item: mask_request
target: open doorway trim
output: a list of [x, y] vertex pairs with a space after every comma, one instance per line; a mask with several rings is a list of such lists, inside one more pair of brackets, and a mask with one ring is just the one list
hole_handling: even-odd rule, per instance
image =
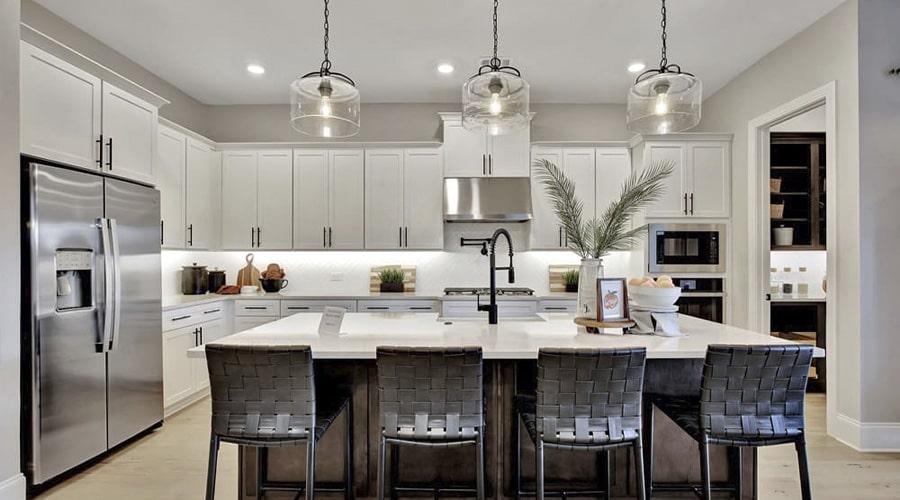
[[[832, 81], [751, 120], [748, 124], [748, 157], [747, 180], [751, 190], [748, 202], [748, 258], [749, 286], [748, 307], [750, 330], [759, 331], [763, 328], [764, 309], [763, 297], [768, 285], [768, 269], [764, 269], [764, 244], [769, 242], [769, 227], [762, 211], [769, 210], [769, 182], [763, 182], [762, 173], [768, 171], [764, 162], [768, 159], [769, 131], [771, 127], [820, 106], [825, 106], [826, 162], [826, 192], [837, 193], [836, 114], [836, 83]], [[839, 290], [834, 251], [829, 251], [826, 257], [826, 270], [829, 291], [826, 295], [826, 360], [827, 366], [826, 383], [829, 393], [826, 406], [828, 432], [837, 426], [838, 370], [836, 344], [837, 306]], [[838, 200], [832, 196], [826, 205], [826, 249], [836, 249]]]

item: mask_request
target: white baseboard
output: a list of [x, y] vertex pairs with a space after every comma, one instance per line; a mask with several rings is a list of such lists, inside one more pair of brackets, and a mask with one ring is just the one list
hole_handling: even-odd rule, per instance
[[0, 483], [0, 500], [24, 500], [26, 497], [26, 481], [23, 474], [18, 474], [1, 482]]
[[864, 423], [852, 418], [839, 414], [836, 419], [837, 425], [831, 435], [839, 441], [861, 452], [895, 453], [900, 451], [900, 423], [888, 422], [868, 422]]

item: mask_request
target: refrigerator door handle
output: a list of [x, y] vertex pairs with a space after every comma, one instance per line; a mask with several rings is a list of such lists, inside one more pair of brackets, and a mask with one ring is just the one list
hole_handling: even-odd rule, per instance
[[117, 222], [114, 218], [108, 219], [110, 228], [110, 238], [113, 255], [114, 266], [113, 281], [113, 321], [109, 349], [111, 351], [115, 350], [119, 337], [120, 322], [121, 314], [120, 308], [121, 300], [121, 276], [120, 259], [119, 236]]
[[113, 263], [114, 257], [111, 248], [111, 240], [108, 222], [107, 218], [99, 218], [98, 225], [100, 230], [101, 242], [104, 263], [103, 308], [103, 319], [102, 336], [97, 347], [99, 353], [105, 353], [109, 344], [113, 325], [113, 295], [114, 291], [113, 276]]

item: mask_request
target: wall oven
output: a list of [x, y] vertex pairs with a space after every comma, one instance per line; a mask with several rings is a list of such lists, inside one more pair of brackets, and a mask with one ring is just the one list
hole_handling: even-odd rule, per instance
[[679, 307], [679, 313], [719, 323], [724, 323], [724, 303], [725, 295], [723, 278], [715, 277], [684, 277], [680, 278], [673, 278], [673, 283], [682, 290], [681, 295], [675, 305]]
[[648, 224], [648, 272], [656, 273], [725, 273], [725, 224], [657, 224]]

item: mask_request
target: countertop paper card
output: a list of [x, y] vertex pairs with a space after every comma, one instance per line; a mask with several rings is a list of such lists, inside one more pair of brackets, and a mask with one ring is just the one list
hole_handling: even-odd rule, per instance
[[662, 313], [652, 312], [651, 314], [656, 326], [654, 334], [667, 337], [676, 337], [683, 336], [680, 330], [677, 313]]
[[340, 335], [340, 330], [343, 319], [346, 312], [345, 308], [333, 307], [325, 307], [323, 311], [321, 320], [319, 325], [318, 332], [321, 335]]

